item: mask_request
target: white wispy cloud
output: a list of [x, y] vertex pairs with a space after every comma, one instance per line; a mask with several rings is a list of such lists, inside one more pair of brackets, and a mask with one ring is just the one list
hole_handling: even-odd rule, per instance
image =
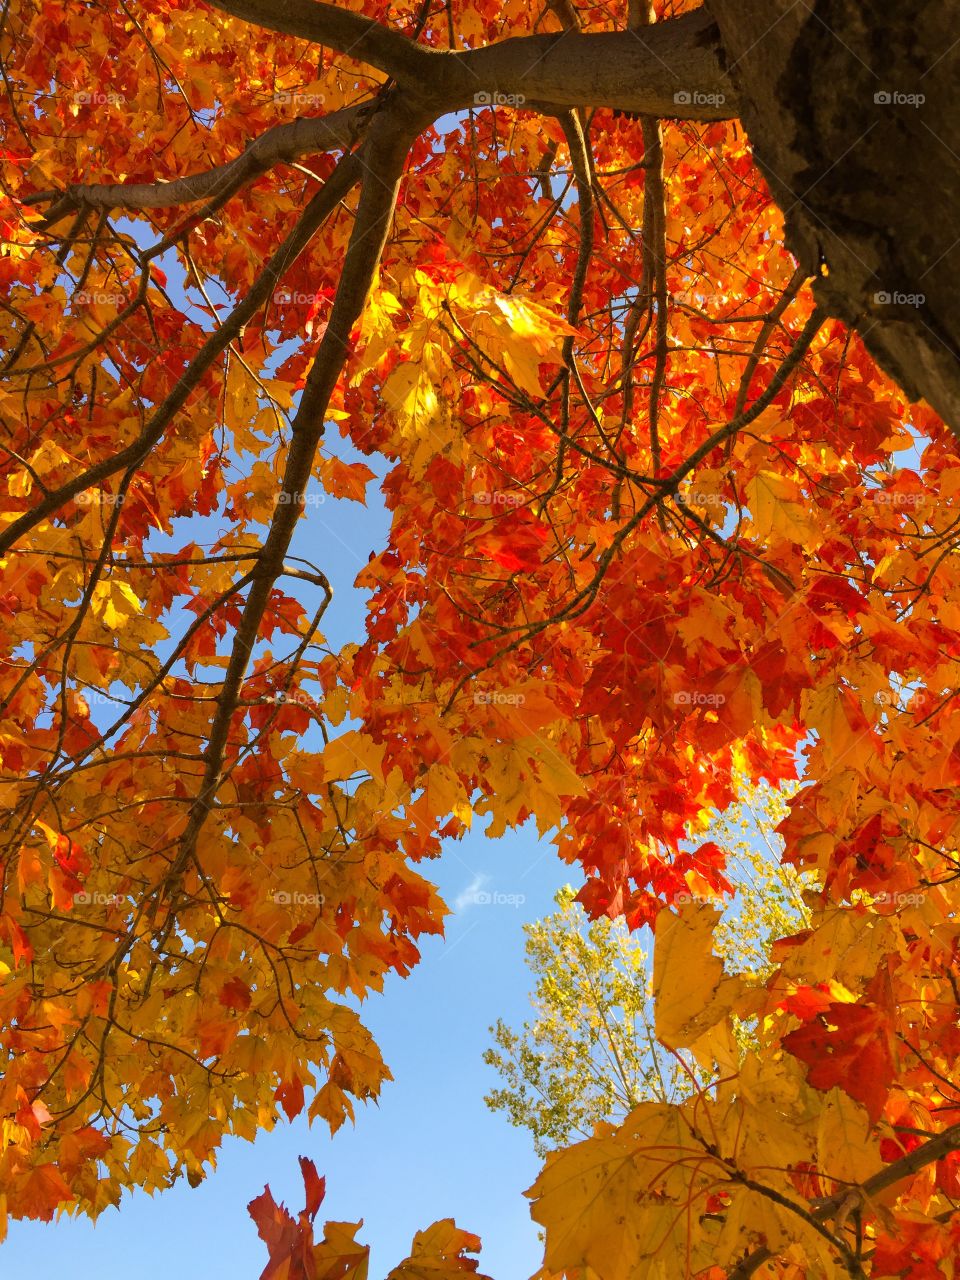
[[484, 874], [477, 873], [463, 891], [458, 895], [454, 902], [455, 910], [462, 911], [476, 904], [477, 895], [489, 881], [490, 877]]

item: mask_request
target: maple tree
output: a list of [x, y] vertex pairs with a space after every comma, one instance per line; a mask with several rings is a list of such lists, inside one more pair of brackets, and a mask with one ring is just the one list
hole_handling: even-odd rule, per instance
[[[654, 926], [655, 1033], [663, 1047], [696, 1060], [704, 1083], [679, 1102], [643, 1102], [618, 1125], [552, 1155], [532, 1192], [549, 1274], [672, 1277], [951, 1276], [958, 1260], [958, 740], [953, 712], [960, 633], [956, 440], [931, 407], [956, 423], [951, 247], [941, 239], [959, 171], [937, 137], [956, 109], [943, 21], [910, 42], [911, 7], [891, 15], [882, 71], [911, 64], [937, 114], [922, 115], [909, 79], [889, 81], [897, 102], [852, 95], [847, 115], [808, 102], [822, 64], [835, 106], [846, 68], [888, 19], [836, 0], [824, 10], [759, 4], [534, 6], [471, 0], [385, 6], [259, 0], [19, 0], [2, 8], [3, 118], [0, 787], [5, 816], [0, 934], [0, 1209], [19, 1218], [102, 1212], [126, 1189], [203, 1178], [220, 1144], [304, 1111], [337, 1129], [390, 1075], [351, 1001], [417, 964], [419, 936], [442, 932], [445, 909], [422, 866], [478, 815], [494, 838], [532, 817], [585, 879], [577, 899], [589, 913]], [[814, 877], [807, 928], [773, 945], [774, 969], [758, 988], [713, 952], [726, 854], [704, 831], [736, 798], [737, 779], [780, 786], [800, 779], [781, 827], [785, 862]], [[390, 539], [357, 578], [369, 597], [366, 633], [334, 652], [320, 632], [331, 591], [323, 568], [290, 555], [292, 535], [320, 492], [362, 502], [373, 473], [354, 453], [386, 459]], [[305, 1167], [307, 1207], [297, 1220], [265, 1198], [253, 1209], [277, 1276], [363, 1274], [362, 1249], [341, 1223], [314, 1240], [318, 1179]], [[443, 1222], [418, 1239], [405, 1275], [475, 1269], [473, 1238]], [[885, 147], [898, 163], [898, 186], [858, 205], [849, 188]], [[939, 167], [920, 201], [903, 196], [934, 148]], [[756, 1022], [757, 1046], [741, 1058], [735, 1020]], [[870, 143], [839, 145], [867, 112]]]

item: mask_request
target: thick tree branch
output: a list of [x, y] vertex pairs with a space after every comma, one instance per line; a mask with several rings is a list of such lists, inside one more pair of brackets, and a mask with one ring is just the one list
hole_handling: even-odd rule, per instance
[[[864, 1182], [860, 1190], [865, 1197], [874, 1196], [960, 1148], [960, 1124], [957, 1124], [887, 1166]], [[759, 1248], [746, 1257], [729, 1275], [729, 1280], [748, 1280], [763, 1264], [774, 1256], [769, 1249]], [[825, 1222], [838, 1213], [851, 1196], [851, 1188], [846, 1188], [817, 1207], [812, 1216], [819, 1222]]]
[[391, 77], [401, 85], [421, 87], [426, 62], [431, 58], [430, 52], [416, 45], [404, 36], [375, 21], [335, 5], [308, 0], [208, 0], [213, 7], [232, 16], [270, 30], [312, 41], [371, 66]]
[[230, 194], [279, 163], [292, 161], [304, 155], [329, 150], [348, 149], [356, 143], [362, 123], [373, 105], [372, 100], [319, 117], [302, 118], [274, 126], [258, 137], [235, 159], [207, 170], [170, 181], [161, 180], [151, 183], [133, 183], [74, 185], [66, 191], [74, 205], [100, 209], [126, 208], [131, 209], [167, 208]]
[[356, 217], [330, 319], [309, 374], [292, 426], [292, 436], [281, 492], [287, 499], [279, 503], [254, 574], [254, 579], [237, 630], [206, 749], [204, 782], [190, 811], [176, 860], [166, 883], [172, 896], [196, 846], [197, 839], [212, 809], [221, 779], [233, 716], [238, 705], [243, 682], [274, 583], [280, 575], [302, 508], [296, 498], [307, 489], [324, 428], [327, 407], [347, 356], [351, 329], [359, 318], [377, 270], [393, 217], [403, 166], [411, 144], [424, 121], [411, 122], [402, 110], [378, 116], [365, 148], [365, 175]]
[[661, 117], [708, 121], [737, 117], [739, 108], [735, 87], [722, 67], [718, 31], [703, 9], [636, 31], [583, 34], [572, 30], [550, 35], [518, 37], [474, 50], [442, 52], [415, 45], [399, 33], [373, 21], [312, 0], [210, 0], [217, 9], [259, 25], [316, 42], [362, 61], [385, 73], [437, 114], [491, 102], [497, 93], [512, 99], [513, 105], [536, 108], [607, 107]]
[[[381, 25], [312, 0], [289, 0], [276, 11], [264, 12], [265, 0], [213, 0], [222, 10], [275, 29], [290, 32], [347, 49], [347, 33], [363, 39], [350, 52], [368, 51], [373, 65], [386, 65], [379, 53], [388, 48], [414, 54], [407, 90], [427, 103], [434, 116], [472, 105], [483, 105], [501, 94], [519, 106], [568, 108], [589, 105], [691, 120], [727, 119], [737, 113], [735, 90], [721, 68], [715, 29], [700, 11], [635, 32], [582, 34], [570, 31], [551, 36], [519, 38], [463, 53], [441, 53], [417, 47]], [[167, 208], [214, 199], [218, 206], [253, 179], [276, 165], [318, 151], [348, 149], [355, 145], [375, 103], [371, 100], [318, 117], [306, 117], [274, 126], [256, 139], [234, 160], [182, 178], [149, 183], [75, 184], [65, 192], [50, 216], [61, 217], [68, 209]], [[390, 58], [391, 74], [401, 83], [404, 78], [400, 65]], [[26, 205], [49, 200], [51, 192], [26, 197]]]
[[640, 30], [588, 34], [565, 32], [554, 35], [515, 38], [465, 53], [436, 55], [448, 65], [439, 68], [442, 88], [448, 107], [472, 105], [478, 95], [498, 93], [513, 95], [534, 106], [609, 108], [667, 118], [709, 121], [733, 118], [740, 112], [737, 94], [722, 65], [717, 29], [702, 9]]
[[960, 46], [944, 36], [960, 15], [957, 0], [944, 6], [931, 0], [869, 8], [855, 0], [832, 0], [816, 7], [787, 0], [705, 0], [721, 34], [725, 64], [737, 83], [743, 121], [757, 161], [784, 216], [786, 245], [814, 280], [814, 295], [832, 314], [857, 330], [872, 355], [913, 400], [923, 396], [955, 431], [960, 431], [960, 295], [955, 287], [960, 265], [955, 212], [960, 201], [960, 167], [956, 141], [960, 127], [960, 103], [956, 91]]

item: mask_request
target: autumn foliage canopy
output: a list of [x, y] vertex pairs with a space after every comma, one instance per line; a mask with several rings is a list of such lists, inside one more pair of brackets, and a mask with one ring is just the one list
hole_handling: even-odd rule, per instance
[[[4, 823], [0, 942], [0, 1205], [15, 1219], [101, 1213], [128, 1189], [203, 1178], [220, 1143], [305, 1111], [334, 1130], [379, 1093], [390, 1072], [350, 1000], [416, 968], [419, 937], [442, 932], [446, 909], [430, 881], [430, 861], [477, 817], [495, 837], [533, 818], [570, 866], [586, 910], [654, 926], [658, 1039], [713, 1082], [676, 1105], [652, 1102], [548, 1159], [530, 1201], [546, 1233], [544, 1275], [617, 1279], [955, 1275], [960, 1261], [960, 919], [960, 718], [960, 475], [955, 437], [876, 368], [857, 335], [813, 306], [727, 88], [676, 82], [675, 109], [646, 115], [622, 96], [552, 97], [547, 54], [515, 68], [524, 40], [545, 51], [619, 31], [645, 48], [645, 26], [696, 33], [699, 12], [488, 0], [315, 5], [311, 0], [14, 0], [3, 8], [0, 456], [0, 794]], [[712, 935], [728, 885], [722, 850], [702, 834], [745, 784], [799, 780], [782, 829], [786, 861], [815, 874], [809, 929], [774, 944], [774, 973], [761, 984], [723, 969]], [[367, 629], [338, 651], [324, 641], [325, 546], [307, 563], [289, 550], [318, 493], [362, 502], [376, 469], [391, 516], [390, 537], [357, 578], [368, 599]], [[366, 1252], [339, 1223], [315, 1229], [323, 1182], [305, 1161], [306, 1207], [297, 1219], [266, 1196], [251, 1206], [279, 1280], [364, 1274]], [[477, 1240], [447, 1220], [422, 1231], [395, 1277], [474, 1271]], [[733, 1018], [755, 1024], [758, 1049], [738, 1055]]]

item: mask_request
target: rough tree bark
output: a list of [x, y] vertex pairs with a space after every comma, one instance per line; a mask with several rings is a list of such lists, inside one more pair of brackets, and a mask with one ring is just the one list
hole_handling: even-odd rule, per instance
[[956, 431], [960, 431], [960, 299], [957, 288], [960, 263], [960, 97], [957, 92], [960, 43], [960, 8], [957, 0], [875, 4], [849, 0], [706, 0], [706, 7], [719, 26], [719, 55], [738, 92], [742, 119], [773, 194], [786, 216], [787, 244], [810, 273], [820, 275], [814, 287], [820, 304], [858, 331], [876, 360], [912, 398], [924, 397]]

